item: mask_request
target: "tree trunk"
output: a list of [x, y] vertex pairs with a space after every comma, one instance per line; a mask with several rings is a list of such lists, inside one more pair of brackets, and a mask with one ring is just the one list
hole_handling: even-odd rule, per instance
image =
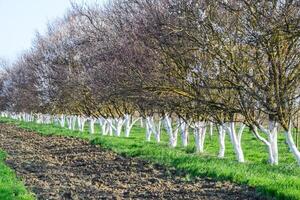
[[177, 125], [178, 126], [174, 129], [172, 126], [172, 118], [167, 115], [166, 115], [164, 119], [164, 123], [165, 123], [166, 130], [169, 136], [169, 143], [170, 147], [174, 148], [175, 147], [177, 146], [177, 141], [179, 126]]
[[196, 153], [203, 153], [204, 151], [204, 144], [206, 132], [206, 123], [204, 122], [196, 122], [194, 125], [195, 144], [196, 148]]
[[72, 116], [72, 130], [76, 130], [76, 119], [77, 117], [76, 116]]
[[83, 132], [85, 127], [85, 123], [87, 119], [85, 117], [81, 117], [81, 127], [80, 131]]
[[113, 122], [111, 118], [109, 118], [107, 119], [108, 123], [109, 126], [107, 127], [108, 129], [109, 136], [112, 136], [113, 134]]
[[235, 123], [230, 121], [229, 126], [225, 126], [228, 131], [232, 145], [233, 145], [237, 160], [241, 163], [245, 162], [244, 156], [241, 144], [241, 137], [245, 126], [243, 123], [241, 126], [238, 133], [236, 133], [235, 127]]
[[154, 117], [150, 117], [147, 121], [148, 124], [151, 131], [154, 135], [156, 142], [160, 143], [158, 142], [160, 142], [161, 126], [161, 119], [159, 119], [157, 123], [155, 122]]
[[153, 119], [153, 116], [149, 117], [151, 116], [147, 116], [146, 119], [146, 123], [145, 121], [146, 127], [146, 141], [149, 142], [151, 141], [151, 136], [152, 132], [151, 125], [151, 119]]
[[129, 137], [131, 130], [133, 126], [140, 118], [138, 118], [135, 120], [133, 120], [131, 115], [127, 114], [125, 116], [125, 137]]
[[89, 132], [90, 134], [94, 134], [95, 130], [94, 129], [94, 125], [96, 121], [96, 119], [95, 118], [91, 118], [89, 119], [90, 121], [89, 128]]
[[188, 145], [188, 140], [189, 130], [189, 126], [183, 119], [179, 119], [179, 123], [181, 135], [182, 146], [185, 147], [189, 146]]
[[70, 130], [72, 129], [72, 117], [70, 116], [67, 117], [67, 123], [69, 131]]
[[115, 121], [115, 126], [111, 127], [114, 129], [115, 133], [116, 136], [119, 137], [121, 136], [122, 127], [124, 123], [124, 119], [120, 118], [117, 118], [113, 120]]
[[101, 127], [101, 131], [102, 135], [107, 135], [108, 134], [107, 123], [108, 123], [106, 119], [104, 118], [99, 118], [99, 123]]
[[289, 129], [286, 131], [285, 132], [286, 140], [289, 147], [292, 153], [296, 159], [298, 163], [299, 166], [300, 164], [300, 153], [295, 144], [294, 140], [292, 136], [292, 127], [290, 123]]
[[272, 165], [278, 165], [278, 141], [277, 137], [278, 133], [278, 123], [272, 120], [269, 120], [269, 124], [268, 129], [266, 129], [261, 125], [260, 124], [258, 128], [267, 136], [267, 139], [264, 138], [258, 133], [257, 128], [258, 127], [254, 126], [253, 131], [256, 137], [266, 145], [268, 150], [269, 162]]
[[219, 134], [219, 152], [218, 157], [220, 158], [224, 158], [225, 154], [225, 148], [226, 150], [225, 143], [226, 131], [224, 130], [223, 125], [220, 125], [219, 128], [218, 132]]
[[210, 128], [209, 132], [210, 130], [210, 139], [212, 139], [213, 133], [213, 122], [210, 122], [209, 124]]

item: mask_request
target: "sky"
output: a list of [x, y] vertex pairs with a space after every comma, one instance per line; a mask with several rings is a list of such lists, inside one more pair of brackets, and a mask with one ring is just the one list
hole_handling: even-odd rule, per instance
[[[47, 23], [52, 21], [59, 17], [63, 16], [67, 9], [70, 8], [70, 0], [0, 0], [0, 58], [13, 62], [22, 52], [30, 47], [33, 39], [37, 30], [42, 33], [46, 30]], [[74, 2], [83, 3], [81, 2], [91, 3], [96, 2], [100, 3], [105, 0], [72, 0]]]

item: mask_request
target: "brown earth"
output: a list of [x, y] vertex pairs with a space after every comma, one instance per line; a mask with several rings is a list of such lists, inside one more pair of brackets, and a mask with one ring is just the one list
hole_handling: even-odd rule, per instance
[[183, 177], [175, 175], [175, 171], [165, 168], [165, 167], [134, 158], [129, 158], [121, 156], [115, 153], [90, 144], [86, 141], [77, 139], [53, 136], [49, 137], [39, 135], [35, 133], [22, 130], [10, 125], [0, 124], [0, 148], [4, 150], [8, 153], [7, 164], [16, 171], [17, 175], [24, 181], [29, 190], [36, 194], [38, 199], [149, 199], [226, 199], [230, 200], [239, 199], [259, 199], [252, 188], [241, 186], [227, 182], [221, 182], [208, 179], [198, 178], [192, 181], [184, 181]]

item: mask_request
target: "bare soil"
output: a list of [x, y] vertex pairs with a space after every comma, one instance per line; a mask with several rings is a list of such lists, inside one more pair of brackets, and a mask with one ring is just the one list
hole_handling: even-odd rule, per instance
[[36, 194], [38, 199], [82, 199], [86, 200], [91, 199], [204, 199], [226, 199], [230, 200], [241, 199], [259, 199], [256, 194], [253, 188], [238, 185], [228, 182], [220, 182], [205, 178], [198, 178], [192, 181], [187, 181], [181, 176], [176, 175], [175, 170], [168, 169], [160, 165], [154, 164], [135, 158], [124, 157], [115, 153], [90, 144], [86, 141], [70, 138], [54, 136], [48, 137], [31, 132], [22, 130], [14, 126], [5, 124], [0, 124], [0, 148], [4, 150], [8, 153], [7, 164], [16, 171], [18, 177], [22, 179], [29, 190]]

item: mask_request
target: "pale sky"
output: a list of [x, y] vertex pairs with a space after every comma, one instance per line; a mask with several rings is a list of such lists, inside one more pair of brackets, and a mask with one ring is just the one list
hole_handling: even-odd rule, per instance
[[[11, 62], [26, 49], [30, 48], [32, 39], [33, 39], [36, 31], [43, 33], [45, 30], [48, 22], [53, 20], [64, 15], [65, 11], [70, 7], [70, 0], [0, 0], [0, 58], [8, 59]], [[96, 2], [101, 3], [106, 0], [73, 0], [73, 2], [83, 3], [81, 2], [92, 3]]]

